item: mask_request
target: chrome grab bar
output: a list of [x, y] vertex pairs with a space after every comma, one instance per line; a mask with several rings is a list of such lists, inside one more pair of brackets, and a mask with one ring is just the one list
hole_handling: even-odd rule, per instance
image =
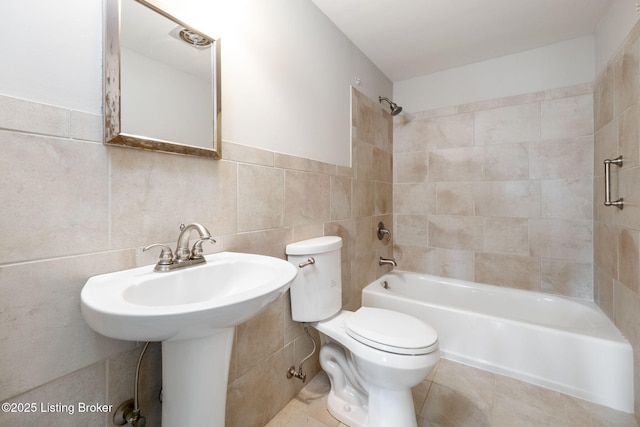
[[615, 206], [619, 208], [619, 209], [623, 209], [624, 199], [620, 198], [615, 201], [611, 201], [611, 188], [610, 179], [611, 181], [610, 173], [611, 175], [610, 169], [611, 163], [621, 167], [623, 166], [623, 160], [622, 156], [619, 156], [613, 160], [609, 159], [604, 160], [605, 174], [605, 199], [604, 206]]

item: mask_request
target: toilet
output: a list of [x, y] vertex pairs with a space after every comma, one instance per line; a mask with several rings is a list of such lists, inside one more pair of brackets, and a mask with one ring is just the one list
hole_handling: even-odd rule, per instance
[[329, 377], [331, 384], [327, 405], [329, 412], [341, 422], [351, 427], [417, 427], [411, 388], [423, 381], [439, 362], [437, 332], [427, 324], [409, 315], [379, 308], [363, 307], [354, 312], [342, 310], [341, 261], [342, 238], [335, 236], [326, 236], [288, 244], [286, 248], [287, 259], [298, 268], [298, 274], [290, 286], [292, 318], [298, 322], [307, 322], [321, 334], [320, 364]]

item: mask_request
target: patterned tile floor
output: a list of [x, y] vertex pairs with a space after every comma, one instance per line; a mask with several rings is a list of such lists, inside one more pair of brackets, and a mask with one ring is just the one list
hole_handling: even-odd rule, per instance
[[[598, 426], [639, 427], [633, 416], [513, 379], [442, 359], [440, 363], [428, 379], [413, 389], [414, 399], [419, 427], [484, 427], [538, 427], [542, 426], [563, 427], [594, 427]], [[269, 423], [266, 427], [345, 427], [332, 417], [326, 409], [326, 396], [330, 387], [328, 379], [322, 371], [278, 414]]]

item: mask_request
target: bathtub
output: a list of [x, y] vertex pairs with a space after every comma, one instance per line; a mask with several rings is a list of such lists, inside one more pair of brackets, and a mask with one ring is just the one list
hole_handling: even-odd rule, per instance
[[362, 296], [362, 306], [380, 307], [410, 314], [425, 321], [437, 330], [442, 357], [554, 390], [629, 413], [633, 413], [633, 359], [631, 346], [605, 314], [594, 303], [541, 293], [394, 270], [364, 288]]

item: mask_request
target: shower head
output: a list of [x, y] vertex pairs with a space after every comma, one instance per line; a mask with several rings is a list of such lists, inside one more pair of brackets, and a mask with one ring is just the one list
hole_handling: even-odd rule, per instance
[[397, 105], [394, 101], [393, 103], [389, 98], [379, 96], [379, 102], [385, 101], [389, 103], [390, 111], [391, 115], [394, 116], [398, 114], [402, 111], [402, 107]]

